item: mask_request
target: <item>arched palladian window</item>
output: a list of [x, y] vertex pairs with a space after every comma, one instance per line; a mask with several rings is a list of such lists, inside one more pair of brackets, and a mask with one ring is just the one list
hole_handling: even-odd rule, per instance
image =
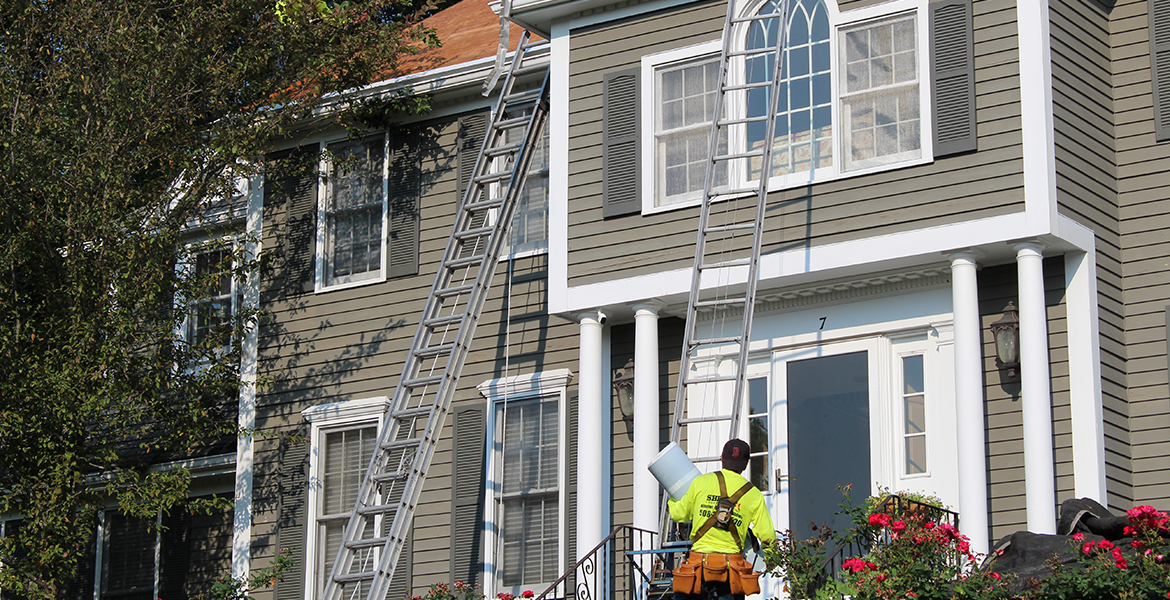
[[[823, 0], [791, 0], [788, 24], [789, 31], [785, 44], [781, 91], [777, 111], [772, 176], [827, 168], [833, 165], [833, 126], [830, 35], [829, 17]], [[749, 29], [746, 41], [747, 49], [775, 47], [779, 32], [774, 19], [754, 22]], [[745, 64], [747, 84], [771, 80], [775, 66], [775, 53], [750, 59]], [[746, 100], [748, 117], [759, 117], [768, 111], [768, 87], [749, 89]], [[749, 151], [761, 147], [766, 134], [764, 122], [749, 123], [746, 134]], [[757, 14], [773, 14], [781, 11], [781, 0], [765, 0]], [[758, 177], [759, 160], [752, 167], [751, 179]]]

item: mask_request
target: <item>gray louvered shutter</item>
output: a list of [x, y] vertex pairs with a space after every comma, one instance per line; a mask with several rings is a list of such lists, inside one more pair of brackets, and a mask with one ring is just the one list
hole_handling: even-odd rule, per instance
[[[181, 600], [189, 596], [186, 590], [187, 575], [190, 569], [190, 526], [191, 516], [184, 505], [172, 507], [171, 513], [163, 516], [162, 523], [164, 529], [161, 533], [159, 556], [159, 599], [164, 600]], [[208, 589], [199, 591], [207, 592], [211, 590]]]
[[1150, 0], [1148, 4], [1150, 39], [1150, 57], [1156, 141], [1164, 141], [1170, 138], [1170, 0]]
[[603, 218], [640, 213], [639, 185], [641, 167], [638, 158], [639, 135], [638, 116], [638, 69], [606, 73], [603, 80]]
[[290, 154], [289, 159], [297, 171], [289, 175], [277, 178], [274, 185], [265, 184], [265, 206], [269, 205], [269, 194], [273, 195], [273, 203], [286, 202], [287, 220], [283, 251], [285, 266], [285, 290], [288, 295], [295, 295], [313, 292], [316, 267], [316, 229], [318, 204], [317, 152], [315, 148], [299, 150]]
[[934, 121], [934, 158], [977, 150], [972, 4], [970, 0], [945, 0], [930, 5], [930, 24], [932, 83], [932, 110]]
[[388, 220], [389, 230], [387, 234], [387, 278], [418, 274], [420, 187], [421, 180], [420, 151], [419, 145], [421, 136], [413, 128], [404, 128], [390, 137], [390, 158], [388, 172]]
[[[457, 201], [461, 202], [472, 177], [488, 124], [488, 116], [485, 112], [462, 117], [459, 122], [459, 135], [457, 165], [457, 187], [459, 196]], [[488, 210], [473, 212], [470, 228], [479, 228], [486, 220]], [[483, 250], [470, 244], [461, 248], [460, 257], [471, 256], [479, 253]]]
[[482, 553], [484, 520], [485, 467], [484, 452], [486, 442], [485, 407], [481, 405], [458, 409], [454, 414], [453, 433], [454, 451], [451, 529], [451, 581], [464, 581], [471, 584], [480, 583], [480, 575], [483, 569]]
[[[65, 586], [64, 598], [92, 598], [94, 593], [96, 570], [96, 552], [98, 542], [96, 524], [90, 530], [84, 545], [83, 555], [78, 559], [75, 575]], [[8, 600], [8, 596], [4, 596], [5, 600]]]
[[306, 560], [305, 544], [308, 522], [307, 494], [308, 490], [308, 444], [303, 441], [284, 441], [281, 454], [280, 477], [278, 486], [280, 501], [278, 528], [278, 550], [288, 549], [294, 565], [285, 572], [283, 580], [277, 584], [276, 599], [281, 600], [300, 599], [304, 596]]
[[577, 485], [578, 477], [577, 451], [578, 437], [578, 396], [574, 394], [568, 397], [568, 419], [566, 447], [568, 456], [566, 457], [567, 467], [567, 494], [566, 519], [568, 524], [567, 539], [564, 549], [566, 556], [566, 564], [575, 564], [581, 557], [576, 556], [577, 526], [576, 522], [578, 489]]

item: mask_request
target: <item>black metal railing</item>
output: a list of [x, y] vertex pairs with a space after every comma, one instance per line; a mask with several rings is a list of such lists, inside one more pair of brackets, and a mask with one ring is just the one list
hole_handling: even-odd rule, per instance
[[[817, 591], [836, 578], [846, 560], [866, 555], [877, 545], [889, 541], [890, 532], [884, 529], [876, 536], [872, 537], [860, 535], [851, 536], [837, 546], [823, 562], [819, 574], [806, 591], [806, 596], [811, 598], [816, 596]], [[959, 519], [958, 513], [930, 504], [896, 495], [889, 495], [877, 504], [872, 513], [884, 513], [894, 517], [910, 517], [923, 522], [929, 521], [939, 524], [948, 523], [957, 528]]]
[[633, 599], [635, 591], [649, 582], [644, 567], [644, 560], [640, 558], [644, 552], [656, 548], [658, 533], [624, 525], [615, 528], [611, 533], [546, 589], [536, 596], [535, 600], [568, 600]]

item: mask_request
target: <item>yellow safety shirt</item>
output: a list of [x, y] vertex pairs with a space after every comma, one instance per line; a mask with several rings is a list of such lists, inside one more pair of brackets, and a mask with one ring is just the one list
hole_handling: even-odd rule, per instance
[[[708, 473], [695, 478], [690, 485], [684, 499], [677, 501], [669, 500], [668, 505], [672, 521], [692, 523], [692, 552], [737, 554], [743, 551], [736, 543], [731, 532], [712, 527], [698, 540], [694, 541], [693, 536], [707, 519], [714, 514], [722, 493], [715, 473]], [[733, 522], [738, 531], [741, 540], [746, 539], [746, 533], [750, 524], [755, 535], [762, 543], [776, 540], [775, 530], [762, 494], [757, 488], [751, 487], [738, 502], [734, 511]], [[734, 494], [747, 481], [742, 475], [726, 469], [722, 469], [728, 498]]]

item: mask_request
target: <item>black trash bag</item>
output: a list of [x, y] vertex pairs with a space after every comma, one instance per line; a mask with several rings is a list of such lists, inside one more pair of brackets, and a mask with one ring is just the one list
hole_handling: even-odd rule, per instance
[[1115, 516], [1105, 507], [1093, 500], [1086, 498], [1065, 500], [1062, 504], [1056, 533], [1063, 535], [1071, 535], [1077, 532], [1101, 536], [1111, 541], [1116, 541], [1125, 537], [1124, 528], [1129, 524], [1127, 516]]
[[1064, 566], [1076, 569], [1082, 568], [1078, 562], [1076, 551], [1083, 542], [1104, 540], [1102, 536], [1086, 533], [1083, 540], [1073, 540], [1072, 536], [1037, 534], [1026, 531], [1018, 531], [1001, 539], [997, 544], [981, 567], [982, 571], [998, 573], [1011, 581], [1011, 589], [1015, 592], [1023, 592], [1031, 586], [1031, 582], [1047, 578], [1051, 573], [1050, 559]]

